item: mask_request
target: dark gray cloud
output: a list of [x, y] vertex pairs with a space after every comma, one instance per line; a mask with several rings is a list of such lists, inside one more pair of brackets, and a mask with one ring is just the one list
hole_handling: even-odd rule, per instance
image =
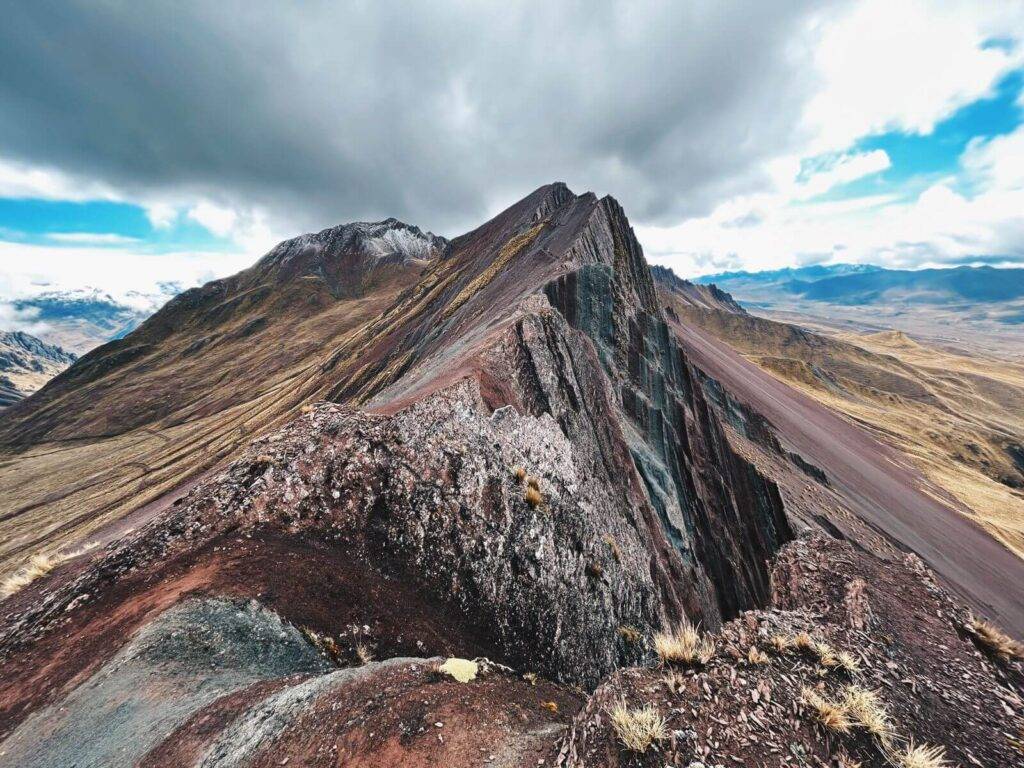
[[7, 3], [0, 29], [0, 157], [60, 167], [138, 194], [177, 192], [204, 195], [223, 203], [264, 205], [280, 220], [302, 229], [360, 218], [398, 217], [450, 234], [479, 220], [487, 211], [553, 179], [619, 197], [635, 221], [666, 224], [700, 212], [724, 197], [760, 187], [759, 161], [800, 145], [800, 108], [812, 87], [808, 15], [823, 3], [799, 2], [518, 3], [448, 2], [419, 3], [155, 2], [51, 2]]

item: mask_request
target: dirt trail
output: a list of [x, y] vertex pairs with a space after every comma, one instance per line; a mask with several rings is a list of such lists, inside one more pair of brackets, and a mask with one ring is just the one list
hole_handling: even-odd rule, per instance
[[718, 381], [737, 399], [744, 401], [771, 421], [781, 435], [801, 456], [826, 470], [830, 483], [843, 492], [853, 508], [864, 520], [922, 558], [973, 609], [988, 616], [1019, 637], [1024, 634], [1024, 562], [958, 510], [955, 502], [929, 482], [894, 451], [825, 407], [761, 370], [725, 344], [699, 329], [676, 321], [671, 324], [697, 365]]

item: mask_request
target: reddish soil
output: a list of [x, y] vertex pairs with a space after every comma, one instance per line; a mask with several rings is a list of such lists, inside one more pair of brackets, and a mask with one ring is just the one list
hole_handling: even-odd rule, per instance
[[279, 767], [287, 757], [290, 764], [313, 766], [343, 765], [349, 768], [456, 766], [537, 766], [540, 759], [551, 765], [560, 735], [580, 706], [581, 698], [542, 680], [532, 685], [512, 674], [488, 673], [465, 685], [430, 671], [421, 664], [388, 669], [319, 699], [269, 747], [257, 755], [251, 764], [255, 768]]
[[696, 364], [717, 380], [735, 397], [766, 417], [784, 440], [807, 461], [827, 469], [829, 482], [841, 491], [853, 509], [868, 523], [888, 536], [898, 547], [915, 552], [941, 577], [945, 584], [975, 610], [991, 618], [1018, 636], [1024, 636], [1024, 562], [958, 510], [953, 501], [941, 502], [939, 496], [949, 497], [933, 486], [894, 451], [838, 415], [765, 372], [720, 341], [701, 330], [679, 322], [670, 323]]

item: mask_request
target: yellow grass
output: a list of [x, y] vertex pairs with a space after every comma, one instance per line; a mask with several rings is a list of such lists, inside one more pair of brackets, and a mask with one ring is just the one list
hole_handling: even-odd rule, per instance
[[666, 663], [678, 663], [687, 665], [706, 664], [714, 656], [715, 648], [713, 641], [706, 637], [701, 637], [696, 627], [684, 620], [675, 628], [667, 632], [660, 632], [654, 635], [654, 648], [661, 660]]
[[761, 665], [769, 662], [769, 657], [754, 645], [752, 645], [749, 650], [747, 656], [749, 664], [756, 665]]
[[912, 741], [906, 748], [900, 751], [890, 753], [888, 758], [899, 768], [945, 768], [950, 765], [945, 756], [945, 748], [938, 746], [923, 745], [915, 746]]
[[543, 495], [537, 488], [531, 485], [527, 487], [524, 493], [524, 499], [530, 507], [535, 508], [543, 503]]
[[990, 653], [1004, 660], [1015, 659], [1024, 659], [1024, 645], [1016, 641], [992, 623], [972, 617], [966, 625], [981, 646]]
[[0, 584], [0, 598], [7, 598], [14, 594], [37, 579], [46, 575], [63, 563], [77, 557], [94, 548], [95, 544], [69, 552], [45, 553], [39, 553], [32, 555], [24, 566], [3, 580]]
[[836, 655], [837, 666], [850, 676], [859, 674], [861, 667], [860, 663], [850, 652], [842, 651]]
[[649, 705], [641, 708], [630, 708], [623, 701], [613, 707], [609, 713], [612, 726], [620, 742], [629, 750], [642, 754], [668, 735], [665, 720], [655, 707]]
[[820, 725], [831, 731], [844, 734], [849, 733], [853, 725], [845, 706], [842, 702], [834, 702], [822, 696], [811, 688], [805, 687], [801, 690], [801, 701], [811, 712], [813, 716]]
[[863, 728], [883, 745], [888, 747], [894, 735], [894, 728], [888, 710], [876, 691], [857, 686], [849, 686], [844, 690], [843, 705], [850, 718], [859, 726]]

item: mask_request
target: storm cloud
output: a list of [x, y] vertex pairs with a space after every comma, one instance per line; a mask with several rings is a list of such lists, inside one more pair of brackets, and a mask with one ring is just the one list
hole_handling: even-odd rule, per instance
[[141, 198], [201, 196], [227, 206], [260, 206], [293, 228], [312, 228], [349, 220], [394, 216], [452, 235], [504, 204], [555, 178], [619, 198], [635, 221], [658, 225], [705, 213], [722, 198], [764, 187], [763, 162], [801, 145], [801, 109], [815, 83], [809, 78], [813, 13], [822, 13], [823, 3], [633, 2], [525, 3], [440, 2], [419, 4], [378, 2], [54, 2], [8, 3], [0, 30], [0, 157], [80, 175]]

